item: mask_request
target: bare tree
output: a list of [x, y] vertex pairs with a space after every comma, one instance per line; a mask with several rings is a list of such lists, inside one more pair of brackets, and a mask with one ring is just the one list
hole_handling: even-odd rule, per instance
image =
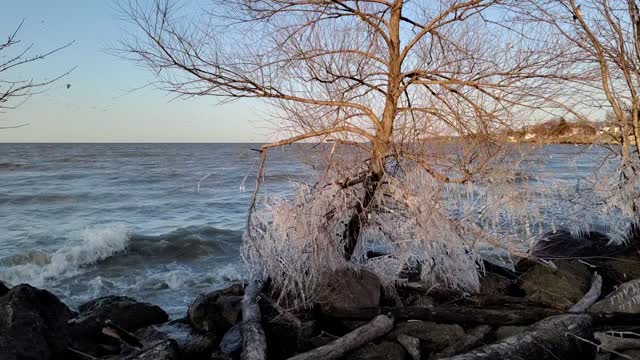
[[[573, 50], [565, 53], [567, 62], [574, 64], [572, 74], [568, 74], [565, 87], [572, 87], [578, 90], [572, 106], [575, 113], [596, 110], [607, 111], [607, 121], [612, 125], [606, 129], [609, 140], [617, 145], [611, 148], [615, 156], [616, 167], [604, 167], [601, 182], [595, 186], [602, 192], [599, 200], [607, 212], [615, 212], [628, 226], [637, 230], [640, 220], [639, 174], [640, 168], [640, 92], [640, 2], [636, 0], [531, 0], [527, 12], [527, 17], [548, 26], [571, 43]], [[619, 231], [620, 238], [624, 238], [630, 233], [628, 229]]]
[[[8, 110], [15, 109], [24, 103], [28, 98], [45, 90], [47, 86], [59, 80], [70, 73], [74, 69], [71, 69], [66, 72], [51, 79], [39, 80], [32, 78], [20, 78], [16, 79], [11, 76], [13, 71], [24, 69], [29, 64], [38, 62], [70, 46], [72, 42], [40, 54], [34, 54], [34, 44], [22, 45], [22, 41], [17, 37], [24, 24], [24, 19], [9, 36], [4, 42], [0, 43], [0, 113]], [[24, 125], [0, 127], [0, 129], [15, 128]]]
[[[124, 45], [125, 55], [146, 65], [156, 73], [159, 87], [182, 96], [213, 96], [228, 101], [244, 98], [261, 98], [273, 105], [275, 123], [286, 139], [263, 145], [258, 179], [245, 234], [244, 257], [255, 260], [276, 285], [306, 297], [326, 278], [326, 272], [360, 262], [368, 245], [375, 241], [389, 245], [391, 255], [382, 262], [366, 262], [392, 279], [408, 264], [423, 265], [425, 276], [465, 290], [477, 288], [478, 243], [489, 243], [499, 247], [507, 244], [478, 225], [490, 214], [502, 231], [518, 214], [503, 215], [508, 202], [518, 199], [526, 203], [528, 198], [511, 192], [508, 196], [474, 184], [502, 182], [505, 190], [518, 161], [503, 140], [505, 131], [524, 120], [555, 95], [543, 85], [560, 78], [564, 64], [555, 56], [565, 49], [544, 33], [534, 34], [510, 21], [512, 1], [502, 0], [446, 0], [422, 2], [395, 0], [220, 0], [200, 17], [191, 15], [169, 0], [121, 2], [122, 10], [136, 27]], [[256, 214], [256, 200], [269, 149], [309, 140], [333, 143], [322, 175], [316, 184], [300, 187], [295, 201], [276, 203], [269, 221]], [[515, 211], [528, 218], [533, 215], [522, 207]], [[492, 209], [477, 204], [492, 201]]]

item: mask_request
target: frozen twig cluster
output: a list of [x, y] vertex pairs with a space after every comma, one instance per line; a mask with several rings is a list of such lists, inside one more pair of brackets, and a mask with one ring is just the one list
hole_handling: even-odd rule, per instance
[[[335, 183], [328, 183], [314, 186], [298, 184], [296, 197], [291, 200], [273, 200], [252, 214], [245, 237], [243, 255], [253, 269], [276, 283], [283, 299], [300, 306], [313, 300], [335, 270], [347, 267], [370, 270], [378, 275], [387, 285], [402, 281], [401, 274], [406, 269], [420, 270], [421, 277], [429, 285], [438, 284], [468, 292], [478, 291], [482, 269], [482, 255], [484, 251], [497, 249], [506, 254], [526, 256], [526, 244], [519, 240], [523, 224], [540, 224], [536, 211], [512, 211], [512, 207], [521, 209], [531, 203], [524, 187], [518, 187], [513, 184], [515, 178], [502, 176], [474, 184], [444, 184], [428, 174], [420, 167], [405, 161], [401, 166], [403, 170], [395, 175], [387, 174], [382, 180], [383, 186], [366, 210], [366, 221], [361, 230], [355, 252], [349, 260], [344, 254], [346, 220], [352, 216], [364, 190], [360, 185], [345, 187]], [[368, 257], [369, 250], [386, 255], [376, 257]]]

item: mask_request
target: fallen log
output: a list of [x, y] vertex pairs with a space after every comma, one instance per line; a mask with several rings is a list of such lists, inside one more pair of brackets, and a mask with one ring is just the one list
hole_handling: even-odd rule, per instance
[[640, 349], [640, 339], [634, 338], [625, 338], [623, 337], [610, 335], [605, 333], [600, 333], [598, 332], [594, 334], [595, 339], [599, 341], [600, 345], [601, 346], [609, 351], [618, 351], [635, 350]]
[[601, 294], [602, 284], [602, 277], [596, 273], [594, 273], [591, 286], [589, 291], [575, 304], [569, 309], [569, 313], [578, 313], [587, 311], [593, 304], [597, 301]]
[[523, 333], [483, 347], [464, 354], [442, 359], [453, 360], [502, 360], [507, 359], [530, 360], [555, 360], [559, 359], [572, 360], [594, 359], [595, 349], [589, 344], [580, 339], [592, 339], [592, 322], [590, 316], [586, 314], [566, 314], [547, 318], [533, 325], [530, 329]]
[[142, 349], [144, 346], [141, 340], [134, 335], [128, 332], [115, 324], [111, 321], [107, 320], [104, 325], [102, 329], [102, 333], [106, 335], [114, 338], [133, 348], [138, 349]]
[[378, 315], [373, 320], [349, 333], [335, 340], [328, 344], [290, 358], [288, 360], [329, 360], [341, 358], [345, 354], [350, 351], [354, 350], [371, 341], [387, 333], [393, 328], [394, 322], [392, 319], [384, 315]]
[[258, 297], [261, 292], [264, 285], [263, 281], [252, 281], [245, 289], [244, 296], [242, 302], [242, 321], [241, 325], [242, 331], [242, 347], [241, 360], [266, 360], [266, 337], [261, 322], [261, 315], [260, 308], [258, 304]]
[[560, 310], [545, 308], [513, 309], [492, 309], [450, 306], [429, 307], [417, 306], [408, 306], [400, 308], [388, 307], [364, 308], [330, 308], [322, 314], [328, 317], [347, 319], [367, 320], [381, 314], [390, 314], [395, 318], [399, 320], [413, 319], [443, 323], [476, 324], [484, 324], [497, 326], [506, 325], [529, 325], [548, 317], [563, 314]]
[[555, 305], [533, 300], [525, 298], [501, 295], [493, 295], [479, 294], [452, 301], [451, 304], [460, 305], [464, 305], [482, 308], [499, 308], [522, 309], [528, 309], [537, 307], [542, 308], [552, 308], [558, 310], [566, 310], [566, 306], [559, 304]]

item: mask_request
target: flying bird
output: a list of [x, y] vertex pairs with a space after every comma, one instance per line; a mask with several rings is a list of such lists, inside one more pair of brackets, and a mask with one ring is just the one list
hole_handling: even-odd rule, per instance
[[71, 86], [71, 84], [66, 84], [66, 89], [69, 89]]

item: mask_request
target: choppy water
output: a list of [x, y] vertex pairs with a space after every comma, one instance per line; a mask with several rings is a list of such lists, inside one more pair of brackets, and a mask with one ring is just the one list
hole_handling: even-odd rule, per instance
[[[13, 284], [24, 282], [51, 290], [73, 307], [93, 297], [109, 294], [128, 294], [160, 305], [176, 317], [184, 313], [186, 306], [200, 293], [242, 278], [242, 266], [239, 260], [239, 243], [253, 184], [258, 156], [252, 144], [0, 144], [0, 280]], [[570, 182], [589, 173], [595, 164], [597, 150], [571, 145], [547, 146], [539, 155], [540, 162], [531, 169], [550, 181]], [[267, 178], [269, 195], [284, 196], [290, 194], [290, 180], [303, 178], [310, 173], [293, 147], [270, 154]], [[242, 191], [245, 177], [247, 191]]]

